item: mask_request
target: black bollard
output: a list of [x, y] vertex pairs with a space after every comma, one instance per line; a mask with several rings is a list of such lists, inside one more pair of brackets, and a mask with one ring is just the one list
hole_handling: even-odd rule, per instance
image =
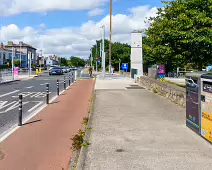
[[66, 80], [64, 75], [64, 91], [66, 88]]
[[57, 80], [57, 95], [59, 95], [59, 80]]
[[49, 84], [46, 84], [46, 104], [49, 104]]
[[70, 80], [71, 78], [69, 74], [69, 87], [71, 83], [70, 81], [72, 80]]
[[74, 83], [74, 76], [72, 72], [72, 83]]
[[19, 95], [19, 117], [18, 121], [19, 119], [18, 126], [22, 126], [22, 106], [23, 96], [21, 95]]

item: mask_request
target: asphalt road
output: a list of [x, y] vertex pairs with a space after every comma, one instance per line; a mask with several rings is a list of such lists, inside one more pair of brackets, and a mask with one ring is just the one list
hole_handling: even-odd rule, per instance
[[[47, 74], [43, 74], [43, 75], [29, 80], [19, 81], [9, 83], [0, 85], [0, 137], [1, 137], [7, 132], [18, 125], [19, 104], [18, 100], [20, 99], [18, 98], [19, 94], [23, 94], [23, 119], [25, 119], [29, 116], [30, 116], [34, 113], [40, 108], [45, 105], [46, 101], [46, 86], [47, 82], [49, 84], [50, 100], [55, 97], [57, 96], [57, 80], [59, 80], [59, 89], [61, 93], [64, 89], [64, 75], [66, 78], [66, 87], [68, 87], [69, 83], [69, 75], [71, 75], [71, 73], [67, 73], [63, 75], [54, 75], [50, 76]], [[89, 76], [87, 75], [82, 74], [81, 76], [82, 72], [81, 70], [77, 70], [77, 77], [83, 77], [85, 78]], [[72, 84], [72, 80], [71, 78], [71, 82]]]

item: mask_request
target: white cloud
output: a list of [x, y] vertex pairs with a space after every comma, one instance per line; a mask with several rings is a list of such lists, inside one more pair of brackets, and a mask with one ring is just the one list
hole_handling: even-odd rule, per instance
[[39, 25], [41, 29], [42, 28], [45, 28], [45, 24], [43, 23]]
[[96, 8], [88, 12], [88, 16], [91, 17], [102, 15], [104, 12], [104, 10], [99, 8]]
[[[21, 40], [34, 46], [39, 49], [42, 47], [44, 54], [54, 54], [66, 56], [70, 56], [73, 55], [85, 58], [87, 58], [90, 52], [90, 48], [94, 45], [96, 40], [101, 38], [100, 35], [100, 26], [105, 25], [105, 31], [106, 38], [109, 38], [109, 16], [105, 16], [100, 22], [89, 21], [83, 24], [79, 27], [72, 27], [56, 29], [51, 29], [40, 32], [38, 28], [26, 27], [22, 29], [13, 24], [2, 27], [1, 32], [1, 38], [5, 41], [13, 40], [17, 42], [17, 41]], [[118, 14], [113, 16], [113, 35], [112, 40], [126, 43], [130, 43], [130, 34], [132, 30], [139, 29], [143, 29], [147, 27], [144, 22], [145, 17], [154, 16], [156, 15], [157, 9], [155, 8], [150, 8], [147, 6], [139, 6], [141, 7], [132, 8], [129, 15], [122, 14]]]
[[88, 10], [96, 8], [105, 4], [108, 0], [59, 0], [61, 1], [55, 0], [34, 0], [29, 2], [29, 0], [1, 0], [0, 15], [12, 15], [21, 13], [26, 12], [44, 12], [56, 10]]

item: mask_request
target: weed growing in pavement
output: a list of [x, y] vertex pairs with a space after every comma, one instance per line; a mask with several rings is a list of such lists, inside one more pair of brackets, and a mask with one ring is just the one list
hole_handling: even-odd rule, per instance
[[82, 123], [83, 125], [87, 125], [88, 123], [89, 117], [84, 117]]
[[86, 146], [90, 145], [90, 142], [88, 141], [84, 141], [86, 142], [82, 144], [83, 147], [87, 147]]
[[70, 139], [73, 141], [72, 146], [73, 151], [78, 150], [76, 151], [80, 151], [82, 145], [84, 141], [85, 131], [79, 130], [79, 132], [72, 138]]
[[153, 92], [155, 93], [159, 93], [158, 92], [157, 88], [153, 88]]

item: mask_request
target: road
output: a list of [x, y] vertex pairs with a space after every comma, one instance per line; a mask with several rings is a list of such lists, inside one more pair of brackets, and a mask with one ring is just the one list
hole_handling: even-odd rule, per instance
[[[34, 114], [41, 108], [45, 106], [46, 100], [46, 86], [47, 82], [49, 84], [50, 100], [57, 96], [57, 78], [59, 81], [59, 89], [61, 93], [64, 89], [64, 75], [66, 78], [66, 87], [68, 87], [69, 83], [69, 75], [71, 75], [71, 73], [67, 73], [63, 75], [56, 75], [50, 76], [46, 74], [43, 74], [43, 75], [29, 80], [21, 81], [14, 82], [0, 85], [0, 138], [6, 133], [17, 126], [18, 124], [19, 105], [18, 98], [19, 94], [23, 94], [23, 120], [27, 118], [27, 117], [31, 117]], [[81, 70], [77, 70], [77, 77], [81, 77], [81, 76], [82, 71]], [[82, 75], [84, 77], [88, 76], [86, 75]]]

